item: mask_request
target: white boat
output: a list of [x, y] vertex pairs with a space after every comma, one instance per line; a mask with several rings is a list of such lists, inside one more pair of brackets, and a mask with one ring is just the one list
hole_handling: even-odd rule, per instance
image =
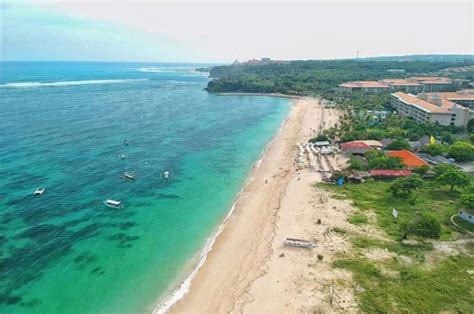
[[125, 172], [122, 176], [122, 178], [131, 180], [135, 180], [136, 179], [136, 175], [132, 173], [128, 172]]
[[37, 188], [34, 192], [33, 195], [42, 195], [44, 193], [45, 189], [46, 188], [42, 188], [41, 187]]
[[123, 161], [126, 157], [126, 155], [124, 154], [120, 154], [119, 156]]
[[168, 180], [170, 176], [170, 172], [169, 171], [165, 171], [162, 176], [163, 178], [167, 180], [167, 178]]
[[114, 200], [109, 199], [103, 202], [107, 207], [119, 209], [124, 207], [122, 203], [122, 202]]

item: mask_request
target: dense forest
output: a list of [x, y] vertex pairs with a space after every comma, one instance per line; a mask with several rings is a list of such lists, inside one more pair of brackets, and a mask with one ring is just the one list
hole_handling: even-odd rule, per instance
[[[280, 93], [296, 95], [309, 95], [320, 94], [334, 91], [340, 83], [358, 80], [376, 80], [386, 78], [398, 78], [415, 75], [432, 74], [444, 69], [465, 67], [474, 65], [474, 61], [470, 60], [453, 62], [405, 61], [378, 61], [356, 60], [329, 60], [325, 61], [294, 61], [282, 63], [258, 64], [254, 65], [242, 64], [212, 67], [209, 75], [214, 79], [209, 82], [206, 89], [210, 92], [248, 92], [271, 93]], [[386, 72], [391, 69], [404, 69], [404, 73]]]

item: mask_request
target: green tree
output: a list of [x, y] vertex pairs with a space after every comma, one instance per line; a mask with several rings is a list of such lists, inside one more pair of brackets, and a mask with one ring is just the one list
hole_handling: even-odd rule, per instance
[[411, 176], [399, 178], [394, 181], [389, 188], [393, 195], [397, 197], [408, 197], [412, 195], [414, 191], [418, 190], [424, 186], [424, 182], [419, 175], [416, 174]]
[[429, 145], [425, 145], [421, 150], [423, 152], [430, 154], [431, 156], [435, 156], [442, 155], [444, 152], [444, 146], [440, 144], [427, 144]]
[[329, 137], [325, 134], [321, 134], [309, 140], [309, 142], [313, 143], [319, 141], [329, 141]]
[[387, 151], [388, 150], [399, 150], [408, 149], [410, 148], [410, 144], [404, 139], [398, 139], [386, 146]]
[[360, 160], [356, 158], [352, 157], [351, 156], [350, 163], [350, 168], [353, 170], [366, 170], [367, 168], [365, 164]]
[[458, 205], [463, 208], [474, 209], [474, 194], [472, 193], [462, 193], [458, 201]]
[[455, 166], [450, 164], [439, 164], [435, 166], [434, 167], [433, 169], [436, 174], [436, 177], [438, 177], [446, 172], [450, 170], [454, 170], [459, 169]]
[[474, 145], [466, 142], [456, 142], [449, 147], [448, 152], [448, 157], [453, 158], [457, 161], [473, 161], [474, 159]]
[[377, 150], [370, 150], [364, 153], [364, 157], [369, 161], [375, 158], [379, 157], [383, 157], [385, 156], [383, 151]]
[[381, 157], [377, 157], [372, 159], [368, 161], [368, 169], [382, 169], [395, 170], [402, 169], [404, 166], [400, 157], [389, 157], [383, 156]]
[[427, 165], [422, 165], [424, 166], [417, 167], [413, 169], [413, 172], [418, 174], [423, 175], [427, 173], [429, 171], [430, 167]]
[[404, 239], [408, 235], [415, 235], [421, 237], [428, 238], [432, 238], [436, 239], [440, 237], [441, 233], [441, 225], [434, 215], [430, 213], [426, 212], [420, 215], [418, 214], [411, 222], [407, 224], [403, 224], [401, 228], [404, 232]]
[[467, 124], [467, 130], [470, 132], [474, 132], [474, 119], [470, 119]]
[[448, 169], [443, 173], [439, 176], [437, 178], [438, 183], [442, 185], [449, 185], [451, 192], [454, 188], [454, 186], [464, 186], [468, 185], [470, 181], [468, 175], [465, 174], [462, 170], [456, 169]]
[[453, 144], [452, 143], [454, 142], [454, 138], [451, 132], [446, 131], [442, 131], [444, 132], [441, 132], [441, 139], [443, 143]]
[[468, 138], [471, 144], [474, 144], [474, 133], [470, 134]]

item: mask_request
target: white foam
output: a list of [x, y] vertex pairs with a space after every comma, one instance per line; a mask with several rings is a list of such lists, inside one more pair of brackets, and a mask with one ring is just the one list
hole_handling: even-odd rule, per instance
[[124, 83], [138, 81], [145, 81], [149, 79], [111, 79], [109, 80], [87, 80], [69, 81], [47, 82], [24, 82], [12, 83], [0, 84], [0, 88], [28, 88], [49, 87], [60, 87], [82, 85], [99, 84], [103, 84]]
[[256, 162], [251, 171], [252, 175], [248, 177], [242, 189], [237, 195], [236, 199], [224, 220], [218, 227], [214, 234], [207, 239], [204, 248], [199, 253], [199, 261], [197, 265], [187, 278], [181, 283], [181, 285], [168, 296], [163, 299], [154, 309], [152, 313], [155, 314], [163, 314], [170, 310], [172, 306], [185, 296], [189, 291], [192, 281], [199, 272], [200, 269], [204, 264], [210, 251], [211, 251], [215, 242], [224, 229], [233, 213], [238, 202], [251, 194], [243, 192], [249, 183], [253, 181], [255, 172], [261, 165], [263, 160], [266, 156], [269, 148], [277, 138], [282, 131], [285, 124], [291, 115], [294, 108], [293, 106], [288, 116], [284, 119], [272, 140], [263, 149], [261, 158]]

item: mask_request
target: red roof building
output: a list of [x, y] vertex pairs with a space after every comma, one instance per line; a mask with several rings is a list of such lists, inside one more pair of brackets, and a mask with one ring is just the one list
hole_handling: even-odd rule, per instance
[[428, 163], [426, 162], [415, 154], [407, 150], [400, 150], [398, 151], [390, 151], [386, 154], [391, 157], [398, 157], [402, 159], [403, 164], [409, 168], [414, 168], [424, 166], [428, 166]]
[[363, 154], [368, 151], [372, 149], [372, 147], [363, 142], [355, 141], [351, 141], [353, 142], [349, 142], [341, 144], [341, 148], [345, 153], [350, 154]]
[[401, 177], [410, 176], [412, 173], [412, 171], [408, 169], [403, 169], [401, 170], [369, 170], [370, 175], [376, 177]]

